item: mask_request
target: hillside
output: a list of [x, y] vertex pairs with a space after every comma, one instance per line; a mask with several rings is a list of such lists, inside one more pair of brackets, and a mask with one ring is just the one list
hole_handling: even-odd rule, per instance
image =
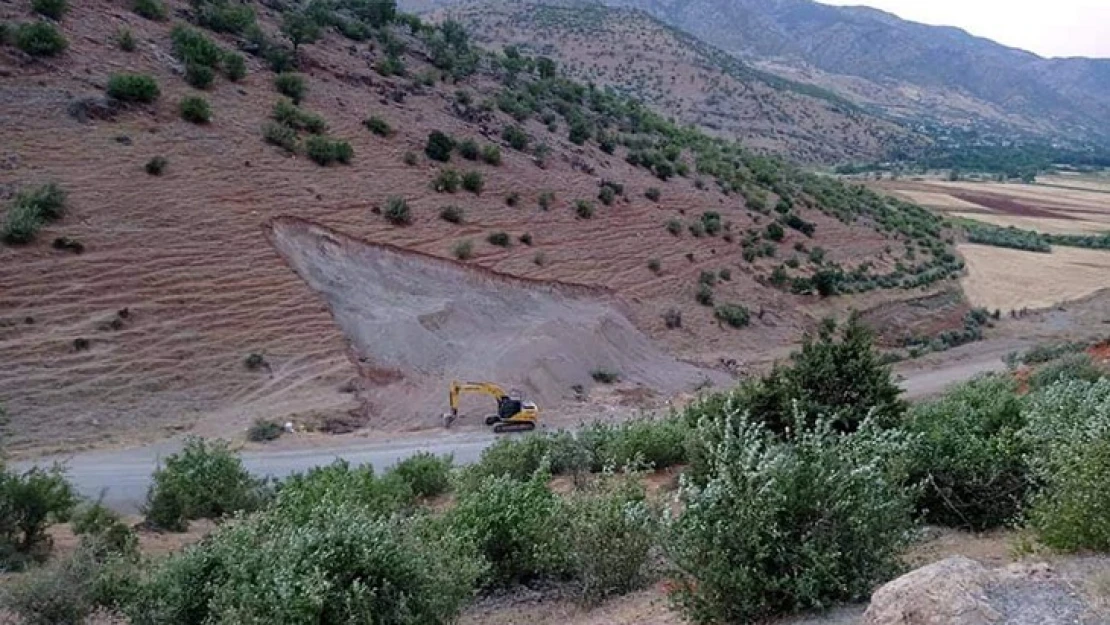
[[[31, 57], [11, 43], [52, 42], [24, 2], [0, 6], [0, 20], [19, 25], [0, 49], [3, 219], [8, 242], [0, 246], [0, 398], [9, 415], [6, 448], [16, 451], [150, 440], [187, 429], [235, 436], [256, 417], [326, 420], [358, 406], [350, 393], [384, 381], [358, 374], [375, 354], [352, 352], [327, 303], [299, 278], [266, 238], [267, 227], [280, 217], [299, 218], [370, 245], [385, 244], [520, 278], [601, 287], [620, 301], [630, 322], [673, 356], [713, 366], [723, 357], [754, 361], [776, 352], [816, 323], [819, 296], [871, 291], [861, 302], [887, 298], [886, 289], [928, 287], [962, 269], [943, 239], [938, 220], [917, 207], [820, 177], [671, 123], [625, 98], [563, 79], [549, 60], [477, 51], [455, 23], [434, 27], [392, 13], [390, 3], [357, 3], [326, 13], [282, 15], [263, 3], [247, 5], [250, 28], [237, 21], [241, 4], [170, 3], [165, 20], [146, 19], [109, 0], [73, 3], [57, 27], [68, 47]], [[28, 195], [51, 181], [66, 194], [65, 208], [35, 217], [29, 243], [16, 240], [15, 223], [51, 195]], [[304, 85], [300, 108], [276, 92], [274, 68], [297, 61]], [[414, 428], [369, 411], [370, 427]], [[207, 123], [196, 100], [185, 103], [193, 123], [182, 118], [182, 101], [199, 95], [211, 110]], [[283, 20], [302, 41], [296, 51], [278, 29]], [[233, 70], [236, 48], [242, 49], [245, 77]], [[297, 96], [297, 80], [286, 75], [279, 84]], [[452, 141], [430, 142], [436, 130], [453, 136]], [[855, 302], [851, 295], [831, 300], [845, 307]]]
[[638, 10], [579, 5], [561, 6], [522, 2], [462, 4], [443, 13], [462, 22], [479, 42], [493, 49], [512, 44], [526, 51], [555, 58], [574, 79], [611, 87], [646, 103], [664, 115], [743, 142], [754, 149], [781, 154], [798, 161], [828, 163], [849, 160], [880, 160], [895, 152], [915, 152], [927, 143], [924, 137], [871, 114], [842, 99], [759, 72], [727, 54]]
[[910, 121], [966, 126], [969, 120], [985, 133], [1023, 131], [1036, 134], [1063, 134], [1080, 141], [1110, 141], [1110, 59], [1047, 59], [974, 36], [956, 28], [927, 26], [867, 7], [835, 7], [804, 0], [602, 0], [606, 5], [639, 8], [732, 54], [787, 77], [830, 88], [862, 104], [871, 104]]

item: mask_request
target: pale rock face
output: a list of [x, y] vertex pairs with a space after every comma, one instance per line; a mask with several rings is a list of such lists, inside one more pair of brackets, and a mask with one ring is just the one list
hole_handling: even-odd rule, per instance
[[909, 573], [883, 586], [873, 594], [870, 606], [863, 617], [864, 625], [990, 625], [1002, 622], [1002, 616], [989, 602], [985, 587], [993, 580], [993, 573], [974, 560], [959, 555], [935, 563]]

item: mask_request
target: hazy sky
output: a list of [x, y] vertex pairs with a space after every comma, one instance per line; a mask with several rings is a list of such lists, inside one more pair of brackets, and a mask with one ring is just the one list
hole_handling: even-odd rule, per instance
[[975, 35], [985, 37], [1007, 45], [1032, 51], [1043, 56], [1085, 56], [1110, 58], [1110, 0], [817, 0], [826, 4], [845, 5], [867, 5], [893, 13], [905, 19], [932, 24], [957, 26]]

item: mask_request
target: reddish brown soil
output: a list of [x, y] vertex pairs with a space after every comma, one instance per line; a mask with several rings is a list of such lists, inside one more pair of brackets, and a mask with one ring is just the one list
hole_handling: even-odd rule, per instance
[[1075, 219], [1073, 216], [1024, 203], [1005, 196], [979, 193], [953, 192], [952, 196], [964, 201], [970, 202], [1008, 215], [1058, 219]]
[[[0, 48], [0, 136], [0, 192], [6, 198], [27, 186], [55, 180], [70, 194], [69, 214], [25, 247], [0, 246], [0, 400], [11, 416], [5, 446], [16, 452], [152, 440], [194, 426], [209, 434], [236, 435], [256, 417], [281, 418], [322, 411], [344, 414], [353, 404], [339, 389], [354, 373], [341, 335], [323, 303], [284, 263], [263, 236], [263, 226], [278, 215], [302, 216], [349, 235], [449, 258], [456, 241], [473, 239], [476, 265], [525, 278], [571, 282], [609, 289], [625, 302], [631, 322], [678, 357], [715, 362], [721, 354], [757, 354], [790, 342], [813, 320], [797, 309], [806, 300], [760, 286], [755, 279], [789, 255], [800, 235], [790, 232], [779, 247], [779, 259], [744, 263], [738, 239], [673, 237], [663, 227], [668, 218], [692, 221], [705, 210], [719, 211], [737, 233], [754, 224], [738, 198], [696, 188], [690, 178], [662, 182], [591, 145], [579, 147], [530, 120], [527, 131], [553, 148], [546, 170], [504, 145], [501, 168], [460, 161], [454, 167], [481, 170], [487, 180], [483, 194], [439, 195], [428, 188], [438, 168], [423, 158], [412, 168], [401, 161], [405, 151], [420, 153], [428, 133], [435, 128], [463, 137], [495, 136], [509, 120], [497, 114], [482, 128], [454, 116], [448, 102], [458, 87], [489, 96], [495, 85], [482, 78], [425, 89], [404, 78], [382, 78], [370, 68], [382, 51], [332, 35], [301, 49], [310, 92], [303, 106], [326, 117], [333, 135], [350, 141], [356, 154], [352, 165], [323, 168], [263, 143], [259, 131], [276, 99], [271, 72], [248, 56], [249, 77], [237, 85], [220, 78], [204, 95], [212, 103], [213, 121], [203, 127], [183, 122], [176, 112], [180, 98], [197, 92], [185, 83], [169, 47], [171, 23], [145, 21], [114, 1], [75, 2], [61, 25], [70, 45], [56, 60], [31, 60], [9, 46]], [[811, 210], [802, 213], [818, 227], [810, 246], [822, 246], [847, 269], [866, 259], [883, 272], [903, 248], [862, 225], [846, 226]], [[134, 107], [113, 121], [78, 121], [66, 111], [79, 98], [100, 97], [111, 72], [140, 71], [156, 76], [163, 94], [155, 105]], [[732, 279], [716, 287], [717, 299], [767, 311], [746, 330], [723, 329], [693, 298], [701, 270], [732, 269]], [[596, 198], [600, 176], [624, 183], [627, 195], [589, 221], [575, 218], [573, 200]], [[396, 194], [407, 198], [416, 216], [413, 226], [394, 228], [372, 210]], [[484, 243], [488, 232], [531, 233], [535, 243], [503, 249]], [[390, 139], [373, 136], [360, 124], [370, 113], [384, 117], [397, 131]], [[464, 208], [468, 220], [461, 227], [437, 219], [439, 208], [449, 203]], [[0, 21], [29, 20], [26, 2], [0, 4]], [[86, 246], [81, 256], [50, 249], [57, 236], [74, 237]], [[142, 166], [156, 154], [169, 159], [162, 177], [147, 176]], [[117, 31], [130, 28], [139, 46], [130, 54], [115, 45]], [[661, 315], [672, 307], [683, 311], [683, 329], [666, 330]], [[557, 195], [550, 212], [537, 209], [537, 197], [546, 189]], [[264, 355], [267, 366], [249, 371], [243, 361], [251, 352]], [[642, 195], [650, 185], [662, 188], [662, 201], [653, 204]], [[275, 32], [275, 17], [257, 4], [264, 27]], [[412, 53], [405, 60], [413, 74], [428, 67]], [[503, 202], [510, 191], [522, 194], [518, 208]], [[659, 276], [645, 266], [652, 256], [662, 260]], [[89, 340], [88, 350], [76, 350], [78, 338]], [[876, 260], [889, 242], [895, 253]], [[533, 261], [538, 251], [547, 258], [542, 267]], [[386, 96], [405, 91], [403, 103]]]

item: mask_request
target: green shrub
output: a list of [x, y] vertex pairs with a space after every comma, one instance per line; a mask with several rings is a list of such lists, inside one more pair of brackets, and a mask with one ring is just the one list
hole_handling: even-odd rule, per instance
[[215, 76], [214, 70], [208, 66], [195, 63], [186, 64], [185, 79], [188, 84], [198, 89], [207, 89], [214, 82]]
[[675, 586], [671, 597], [693, 623], [739, 623], [868, 597], [878, 583], [888, 580], [899, 569], [899, 556], [911, 528], [912, 494], [900, 484], [905, 477], [895, 470], [906, 451], [906, 437], [896, 431], [881, 431], [869, 423], [850, 436], [837, 433], [829, 420], [812, 423], [796, 418], [797, 436], [785, 443], [745, 415], [732, 413], [701, 421], [696, 436], [719, 443], [706, 446], [708, 474], [704, 487], [685, 481], [679, 492], [686, 511], [671, 522], [664, 546], [674, 567]]
[[502, 162], [502, 157], [500, 149], [497, 145], [487, 144], [481, 148], [481, 160], [486, 163], [495, 166], [499, 166]]
[[702, 306], [713, 306], [714, 302], [714, 294], [711, 286], [703, 282], [700, 282], [694, 299]]
[[324, 134], [328, 128], [328, 124], [323, 118], [316, 114], [302, 110], [288, 100], [283, 99], [275, 103], [270, 116], [279, 123], [284, 125], [293, 130], [303, 130], [313, 134]]
[[168, 164], [168, 160], [161, 156], [154, 156], [143, 166], [147, 174], [154, 176], [161, 176]]
[[171, 531], [185, 531], [188, 520], [202, 518], [219, 518], [240, 511], [249, 511], [258, 508], [264, 500], [262, 484], [248, 473], [238, 456], [231, 451], [225, 441], [211, 441], [190, 437], [181, 451], [167, 457], [162, 466], [155, 470], [144, 510], [147, 522], [154, 527]]
[[274, 77], [274, 86], [278, 92], [290, 98], [294, 104], [299, 104], [303, 99], [307, 92], [307, 85], [303, 75], [294, 73], [281, 73]]
[[545, 211], [549, 210], [555, 198], [554, 193], [547, 191], [539, 193], [538, 200], [538, 205], [541, 210]]
[[696, 238], [701, 238], [705, 233], [705, 228], [704, 224], [700, 221], [689, 223], [688, 228], [690, 234]]
[[387, 137], [392, 134], [392, 127], [383, 118], [372, 115], [364, 121], [364, 124], [369, 131], [378, 136]]
[[[126, 611], [133, 623], [190, 623], [213, 622], [260, 623], [344, 623], [368, 625], [376, 623], [452, 623], [485, 569], [470, 546], [441, 530], [433, 519], [386, 519], [360, 505], [342, 503], [317, 503], [306, 517], [297, 517], [279, 509], [222, 528], [202, 544], [162, 561], [145, 582]], [[295, 599], [287, 593], [297, 588]]]
[[439, 192], [456, 193], [461, 182], [461, 178], [456, 170], [449, 168], [445, 168], [438, 173], [436, 178], [432, 181], [432, 189]]
[[126, 52], [132, 52], [137, 48], [137, 43], [130, 29], [122, 28], [117, 32], [116, 39], [117, 45], [119, 45], [120, 49]]
[[783, 229], [777, 222], [770, 222], [766, 228], [766, 236], [768, 240], [777, 242], [782, 240], [786, 234]]
[[588, 483], [586, 488], [570, 495], [566, 504], [568, 518], [569, 556], [571, 575], [580, 583], [580, 599], [587, 604], [595, 604], [610, 596], [624, 594], [643, 587], [653, 579], [651, 556], [658, 536], [658, 513], [647, 503], [643, 489], [634, 477], [607, 477]]
[[484, 186], [484, 182], [482, 174], [476, 171], [470, 171], [463, 174], [461, 182], [464, 189], [477, 195], [481, 194]]
[[656, 187], [649, 187], [645, 192], [645, 197], [650, 200], [654, 202], [658, 202], [661, 198], [661, 194], [660, 190]]
[[706, 270], [702, 270], [699, 275], [698, 283], [703, 285], [714, 286], [717, 280], [717, 274], [714, 272]]
[[593, 203], [585, 200], [577, 200], [575, 203], [575, 212], [577, 217], [581, 219], [591, 219], [595, 212], [595, 207]]
[[202, 33], [186, 26], [178, 25], [172, 30], [171, 35], [174, 55], [186, 65], [197, 65], [212, 68], [218, 68], [223, 59], [225, 54], [222, 48]]
[[509, 143], [512, 148], [519, 151], [524, 151], [527, 147], [529, 139], [527, 134], [520, 126], [512, 125], [504, 128], [502, 134], [502, 138]]
[[164, 4], [159, 0], [133, 0], [132, 5], [132, 11], [140, 16], [151, 20], [160, 21], [165, 19], [167, 14]]
[[404, 76], [407, 70], [401, 57], [389, 55], [386, 58], [379, 60], [375, 66], [375, 70], [381, 75], [387, 77], [396, 75], [399, 76]]
[[612, 204], [615, 198], [615, 192], [613, 188], [609, 186], [602, 186], [599, 192], [598, 198], [604, 205], [608, 206]]
[[458, 260], [467, 260], [473, 257], [473, 243], [469, 240], [464, 240], [456, 243], [451, 251]]
[[520, 234], [518, 240], [523, 244], [529, 246], [533, 245], [533, 238], [531, 234], [527, 232]]
[[740, 305], [728, 304], [720, 304], [715, 307], [714, 312], [715, 318], [734, 328], [741, 328], [750, 325], [750, 311], [745, 307]]
[[479, 157], [479, 149], [477, 143], [472, 139], [467, 138], [458, 143], [458, 153], [464, 158], [468, 160], [477, 160]]
[[620, 380], [620, 373], [604, 368], [598, 368], [590, 371], [591, 378], [595, 381], [604, 384], [614, 384]]
[[241, 55], [236, 53], [226, 53], [223, 58], [223, 71], [226, 77], [233, 82], [237, 82], [246, 77], [247, 73], [245, 58]]
[[718, 275], [721, 281], [730, 281], [732, 276], [731, 270], [727, 268], [723, 268], [719, 270]]
[[57, 21], [60, 21], [69, 8], [67, 0], [32, 0], [32, 10], [36, 13]]
[[1030, 447], [1030, 467], [1033, 479], [1040, 487], [1030, 500], [1028, 520], [1041, 541], [1051, 547], [1067, 551], [1110, 551], [1110, 470], [1110, 379], [1104, 378], [1095, 382], [1080, 380], [1061, 381], [1030, 396], [1024, 412], [1027, 425], [1021, 434]]
[[814, 417], [820, 414], [834, 417], [838, 429], [850, 432], [870, 413], [881, 426], [893, 426], [899, 422], [905, 410], [905, 403], [899, 399], [901, 391], [892, 379], [889, 366], [883, 364], [879, 355], [873, 348], [871, 331], [864, 325], [857, 314], [853, 314], [839, 332], [833, 323], [823, 323], [816, 338], [809, 335], [804, 336], [802, 349], [791, 356], [791, 366], [777, 366], [764, 378], [743, 387], [753, 417], [759, 419], [774, 432], [783, 433], [792, 425], [795, 401], [803, 414]]
[[666, 228], [668, 232], [674, 236], [679, 236], [682, 231], [682, 224], [680, 220], [676, 219], [670, 219], [666, 224]]
[[53, 182], [40, 187], [18, 193], [9, 207], [2, 232], [2, 238], [6, 243], [16, 245], [30, 243], [42, 227], [61, 218], [66, 211], [66, 193]]
[[319, 165], [326, 166], [334, 163], [349, 164], [354, 156], [353, 149], [348, 142], [317, 135], [313, 135], [305, 141], [305, 151], [307, 156]]
[[247, 430], [247, 440], [254, 442], [266, 442], [275, 440], [281, 437], [284, 432], [282, 425], [272, 420], [260, 419], [256, 419]]
[[547, 474], [538, 470], [535, 475], [522, 482], [506, 475], [485, 477], [472, 488], [463, 490], [459, 495], [456, 507], [448, 513], [453, 534], [474, 545], [489, 565], [488, 586], [508, 586], [541, 578], [562, 575], [568, 568], [567, 531], [562, 501], [547, 487]]
[[216, 32], [238, 34], [242, 33], [256, 21], [253, 9], [247, 5], [228, 2], [210, 2], [201, 5], [197, 13], [197, 22], [201, 25]]
[[599, 432], [597, 428], [584, 430], [580, 437], [591, 451], [594, 471], [608, 467], [619, 469], [629, 467], [659, 470], [684, 463], [687, 459], [686, 439], [689, 432], [685, 423], [677, 418], [635, 418], [610, 427], [608, 433]]
[[420, 452], [394, 465], [390, 472], [408, 484], [415, 497], [432, 497], [445, 493], [450, 487], [450, 475], [453, 461], [451, 456], [439, 457], [427, 452]]
[[20, 24], [15, 31], [15, 43], [18, 48], [29, 55], [39, 57], [55, 56], [62, 53], [68, 47], [68, 43], [63, 35], [53, 24], [46, 22], [37, 22], [28, 24]]
[[371, 465], [352, 466], [345, 461], [338, 460], [329, 465], [315, 467], [306, 473], [296, 474], [283, 481], [269, 510], [280, 513], [285, 520], [295, 523], [307, 522], [324, 506], [357, 505], [375, 516], [386, 517], [411, 509], [415, 501], [415, 495], [410, 485], [399, 475], [388, 473], [378, 477]]
[[203, 97], [195, 96], [189, 96], [182, 99], [179, 106], [181, 115], [184, 120], [198, 124], [208, 123], [211, 119], [211, 111], [208, 102]]
[[414, 152], [408, 151], [404, 153], [402, 160], [405, 164], [409, 166], [415, 166], [418, 162], [418, 157]]
[[160, 95], [160, 89], [152, 76], [137, 74], [113, 74], [108, 81], [107, 92], [110, 97], [123, 102], [131, 102], [150, 103], [155, 101]]
[[295, 130], [285, 125], [279, 123], [269, 122], [263, 126], [263, 135], [266, 142], [282, 148], [291, 153], [296, 152], [297, 146], [297, 136]]
[[650, 271], [657, 274], [661, 272], [661, 260], [658, 258], [652, 258], [648, 260], [647, 266]]
[[488, 234], [487, 241], [491, 244], [500, 247], [507, 248], [511, 246], [511, 237], [505, 232], [499, 231]]
[[[484, 450], [478, 462], [464, 468], [460, 481], [465, 485], [473, 487], [486, 477], [497, 476], [506, 476], [516, 480], [527, 480], [542, 466], [545, 457], [550, 453], [550, 439], [542, 434], [530, 434], [518, 439], [500, 438]], [[556, 466], [551, 469], [557, 472], [560, 467]]]
[[1033, 372], [1029, 379], [1030, 388], [1035, 389], [1044, 388], [1063, 380], [1074, 380], [1095, 381], [1103, 376], [1102, 372], [1094, 365], [1091, 359], [1087, 354], [1081, 352], [1063, 356], [1040, 367]]
[[32, 561], [42, 561], [48, 556], [52, 546], [52, 541], [45, 532], [50, 524], [67, 520], [77, 502], [77, 498], [61, 466], [56, 465], [49, 469], [33, 468], [22, 473], [6, 470], [0, 471], [0, 571], [19, 570]]
[[11, 580], [0, 592], [0, 605], [21, 618], [19, 622], [31, 625], [54, 625], [64, 623], [85, 623], [96, 607], [116, 607], [129, 598], [136, 581], [136, 566], [133, 559], [105, 554], [103, 550], [83, 541], [74, 552]]
[[451, 205], [442, 208], [439, 214], [440, 218], [450, 223], [457, 224], [461, 224], [464, 220], [464, 211], [459, 206]]
[[430, 133], [428, 137], [424, 151], [428, 158], [441, 162], [448, 162], [455, 145], [454, 139], [442, 132], [437, 130]]
[[407, 202], [403, 197], [397, 196], [392, 196], [387, 200], [383, 215], [386, 220], [392, 224], [398, 226], [403, 226], [410, 225], [413, 220], [412, 212]]
[[914, 406], [907, 415], [905, 429], [916, 435], [911, 464], [911, 481], [923, 484], [916, 507], [928, 523], [967, 528], [979, 531], [1012, 523], [1017, 519], [1028, 485], [1024, 445], [1019, 442], [1018, 432], [1022, 427], [1021, 404], [1015, 383], [1010, 377], [984, 377], [947, 392], [941, 399]]
[[81, 537], [83, 546], [102, 558], [115, 555], [131, 558], [138, 556], [138, 537], [132, 529], [124, 523], [122, 517], [98, 501], [81, 509], [72, 517], [72, 527], [75, 534]]

